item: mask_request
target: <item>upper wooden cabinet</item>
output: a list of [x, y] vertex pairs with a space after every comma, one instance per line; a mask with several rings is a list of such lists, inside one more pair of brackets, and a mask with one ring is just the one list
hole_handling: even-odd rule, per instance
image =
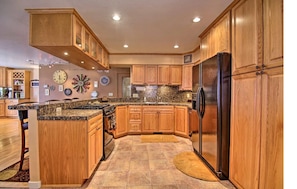
[[142, 85], [145, 83], [145, 65], [132, 65], [131, 72], [131, 83], [137, 85], [137, 84]]
[[[30, 14], [30, 45], [55, 56], [88, 70], [105, 70], [109, 68], [108, 58], [102, 56], [108, 56], [108, 51], [103, 46], [100, 41], [76, 11], [75, 9], [26, 9]], [[67, 55], [63, 54], [67, 51]]]
[[7, 81], [6, 77], [7, 73], [6, 75], [7, 69], [4, 67], [0, 67], [0, 87], [6, 87], [7, 85]]
[[264, 19], [263, 17], [264, 25], [264, 62], [263, 64], [265, 68], [276, 67], [282, 65], [283, 65], [283, 0], [263, 0], [263, 6], [264, 14], [263, 12]]
[[180, 90], [192, 90], [192, 74], [193, 64], [189, 64], [187, 65], [183, 65], [182, 70], [182, 84], [179, 89]]
[[263, 52], [262, 40], [263, 36], [262, 31], [263, 31], [262, 26], [262, 0], [240, 0], [232, 9], [232, 75], [253, 71], [261, 67], [262, 63], [262, 50]]
[[153, 85], [181, 85], [182, 83], [182, 66], [180, 65], [132, 65], [131, 73], [132, 81], [131, 83], [134, 84], [142, 85], [146, 84]]
[[201, 41], [200, 45], [201, 61], [205, 60], [215, 55], [216, 53], [221, 52], [231, 52], [231, 47], [230, 49], [231, 44], [230, 37], [231, 39], [230, 32], [230, 11], [224, 15], [216, 22], [212, 25], [211, 25], [210, 29], [205, 31], [205, 32], [200, 35]]

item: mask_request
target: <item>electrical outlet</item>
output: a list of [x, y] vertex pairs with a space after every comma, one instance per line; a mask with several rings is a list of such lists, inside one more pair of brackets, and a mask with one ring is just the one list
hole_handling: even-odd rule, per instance
[[108, 93], [108, 96], [111, 97], [113, 96], [113, 93]]

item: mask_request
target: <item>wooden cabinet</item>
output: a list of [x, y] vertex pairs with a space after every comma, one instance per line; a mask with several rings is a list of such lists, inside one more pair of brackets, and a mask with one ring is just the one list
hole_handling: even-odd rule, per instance
[[0, 67], [0, 87], [6, 87], [7, 85], [7, 76], [6, 78], [7, 68], [5, 67]]
[[[41, 50], [67, 61], [88, 70], [104, 70], [109, 69], [108, 61], [100, 62], [103, 53], [99, 54], [98, 51], [98, 46], [101, 46], [108, 57], [108, 51], [103, 46], [95, 34], [84, 21], [80, 16], [75, 9], [66, 9], [26, 9], [30, 14], [30, 37], [29, 41], [30, 45]], [[65, 54], [66, 51], [69, 54]]]
[[188, 138], [189, 136], [189, 116], [188, 107], [182, 106], [175, 106], [175, 128], [174, 132], [177, 136], [178, 135]]
[[233, 74], [238, 74], [232, 76], [231, 122], [230, 143], [230, 165], [229, 180], [238, 188], [283, 188], [283, 81], [283, 39], [282, 35], [283, 27], [283, 0], [274, 1], [268, 0], [242, 0], [237, 3], [232, 10], [232, 58], [233, 56], [232, 64]]
[[164, 133], [173, 133], [174, 129], [174, 106], [143, 106], [143, 125], [142, 132], [145, 133], [161, 132]]
[[88, 126], [88, 177], [90, 177], [97, 165], [100, 161], [103, 155], [103, 123], [102, 114], [101, 116], [97, 116], [97, 117], [90, 120], [89, 119]]
[[137, 85], [137, 84], [142, 85], [145, 83], [145, 65], [132, 65], [131, 72], [131, 83]]
[[12, 70], [12, 78], [10, 78], [12, 81], [12, 90], [13, 98], [28, 99], [30, 99], [30, 71], [24, 70]]
[[263, 11], [264, 19], [263, 17], [264, 25], [264, 47], [266, 48], [263, 48], [264, 52], [264, 67], [268, 68], [275, 67], [283, 65], [283, 0], [263, 0], [263, 7], [264, 13]]
[[127, 114], [127, 110], [128, 110], [127, 106], [117, 106], [116, 109], [116, 129], [114, 133], [114, 137], [117, 138], [123, 136], [127, 134], [127, 126], [128, 122], [127, 118], [128, 118]]
[[131, 106], [128, 106], [128, 133], [133, 134], [139, 134], [141, 133], [142, 123], [142, 106], [133, 105], [129, 105]]
[[5, 111], [6, 107], [5, 104], [5, 100], [4, 99], [0, 99], [0, 116], [6, 116]]
[[145, 82], [143, 83], [147, 84], [152, 85], [157, 85], [158, 83], [158, 66], [156, 65], [146, 65], [145, 68]]
[[17, 99], [5, 99], [5, 112], [6, 116], [11, 117], [11, 116], [15, 117], [18, 116], [18, 110], [12, 110], [8, 109], [8, 106], [15, 105], [19, 103], [19, 100]]
[[58, 186], [60, 185], [77, 186], [81, 186], [85, 180], [89, 178], [102, 156], [103, 142], [103, 135], [102, 114], [88, 120], [38, 120], [39, 150], [40, 174], [40, 178], [43, 185], [54, 185]]
[[189, 64], [187, 65], [183, 65], [182, 70], [182, 83], [180, 87], [179, 86], [179, 90], [192, 90], [192, 72], [193, 64]]
[[7, 73], [6, 77], [7, 87], [11, 87], [12, 88], [13, 87], [12, 78], [12, 71], [14, 70], [8, 69], [7, 70], [6, 75]]
[[230, 12], [228, 11], [227, 13], [222, 16], [219, 20], [212, 24], [210, 28], [200, 35], [201, 41], [200, 47], [201, 51], [200, 50], [201, 56], [201, 61], [203, 61], [213, 56], [219, 52], [231, 52], [231, 47], [230, 49], [231, 44], [230, 27]]
[[159, 66], [158, 67], [158, 85], [164, 85], [169, 84], [170, 74], [169, 65], [161, 65]]
[[240, 0], [232, 9], [232, 75], [249, 72], [250, 71], [255, 71], [256, 69], [261, 67], [263, 62], [262, 57], [263, 46], [262, 45], [262, 25], [262, 0]]
[[158, 68], [158, 85], [181, 85], [182, 81], [182, 66], [164, 65], [159, 65]]

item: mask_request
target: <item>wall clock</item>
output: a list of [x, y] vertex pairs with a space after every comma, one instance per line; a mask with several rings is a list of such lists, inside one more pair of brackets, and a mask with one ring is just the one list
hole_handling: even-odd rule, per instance
[[80, 74], [79, 76], [78, 74], [76, 78], [73, 78], [73, 83], [72, 81], [73, 86], [73, 90], [74, 89], [78, 92], [82, 93], [87, 91], [89, 88], [90, 83], [89, 80], [91, 79], [86, 76], [88, 75]]
[[67, 78], [67, 73], [63, 70], [56, 70], [53, 74], [53, 81], [58, 84], [62, 84], [66, 82]]

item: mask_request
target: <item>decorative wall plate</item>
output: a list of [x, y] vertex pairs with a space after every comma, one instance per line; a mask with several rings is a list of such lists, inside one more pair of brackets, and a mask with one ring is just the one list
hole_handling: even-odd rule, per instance
[[89, 88], [90, 83], [89, 80], [91, 79], [86, 76], [88, 75], [81, 74], [76, 76], [78, 77], [77, 78], [73, 78], [73, 83], [72, 81], [73, 86], [73, 90], [74, 89], [78, 92], [82, 93], [87, 91]]
[[70, 88], [66, 88], [64, 91], [64, 93], [66, 96], [70, 96], [72, 94], [72, 90]]
[[107, 76], [102, 76], [100, 79], [100, 84], [104, 86], [108, 85], [110, 81], [109, 77]]

